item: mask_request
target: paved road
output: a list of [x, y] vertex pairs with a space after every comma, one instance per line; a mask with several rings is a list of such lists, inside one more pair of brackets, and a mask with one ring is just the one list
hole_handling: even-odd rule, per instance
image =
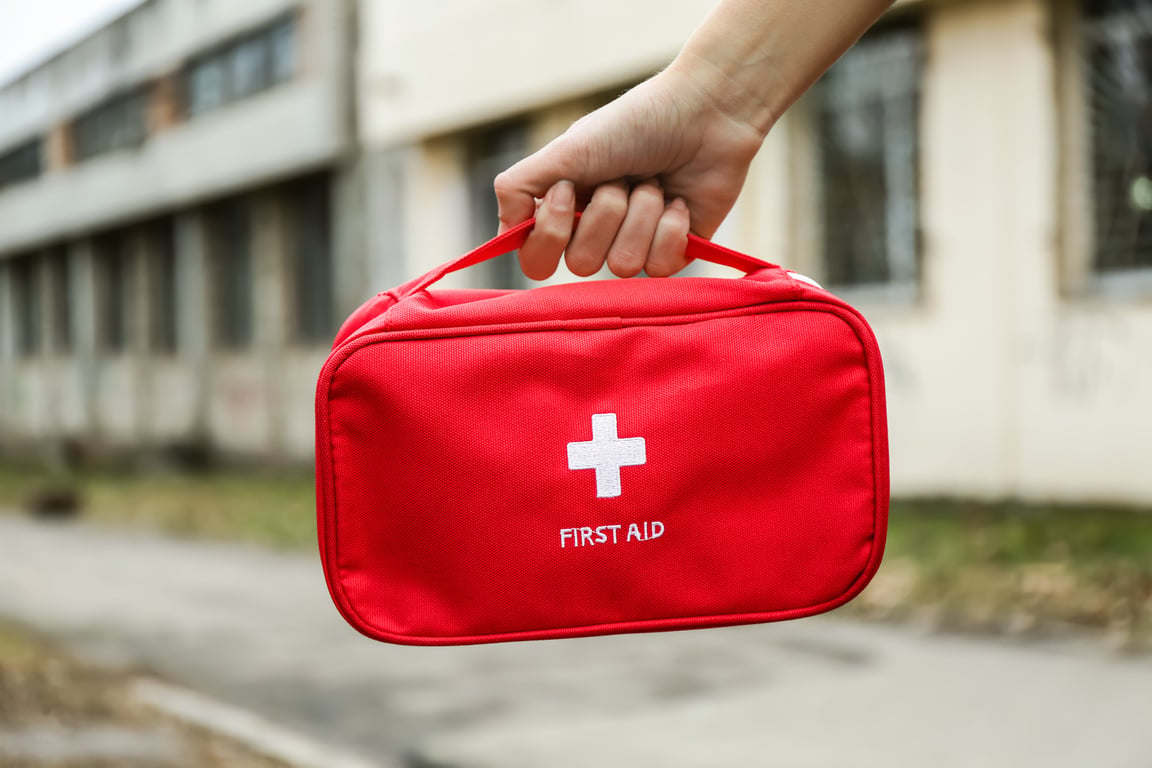
[[395, 648], [364, 639], [347, 627], [330, 604], [316, 558], [224, 544], [197, 543], [80, 525], [46, 525], [0, 514], [0, 614], [47, 630], [84, 652], [110, 662], [143, 665], [179, 683], [259, 713], [308, 735], [390, 764], [457, 766], [461, 768], [779, 766], [802, 768], [975, 768], [1042, 766], [1046, 768], [1149, 768], [1152, 764], [1152, 659], [1116, 659], [1102, 651], [1028, 647], [932, 636], [826, 618], [776, 625], [679, 633], [444, 649]]

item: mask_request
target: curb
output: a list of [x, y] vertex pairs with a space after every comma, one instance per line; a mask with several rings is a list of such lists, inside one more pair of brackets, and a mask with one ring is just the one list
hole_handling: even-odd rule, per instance
[[142, 678], [131, 685], [130, 695], [142, 703], [181, 721], [228, 737], [252, 750], [299, 768], [401, 768], [401, 764], [391, 761], [382, 763], [309, 738], [251, 711], [221, 702], [191, 690]]

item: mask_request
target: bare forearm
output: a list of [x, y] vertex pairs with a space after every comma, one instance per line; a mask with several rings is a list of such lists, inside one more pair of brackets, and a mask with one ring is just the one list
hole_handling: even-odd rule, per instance
[[766, 134], [782, 113], [891, 6], [893, 0], [722, 0], [687, 42], [670, 68], [700, 83], [728, 115]]

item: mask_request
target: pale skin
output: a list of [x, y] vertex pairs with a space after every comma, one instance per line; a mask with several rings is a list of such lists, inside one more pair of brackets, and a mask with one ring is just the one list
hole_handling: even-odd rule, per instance
[[[561, 136], [495, 178], [501, 232], [535, 216], [537, 224], [518, 254], [526, 276], [542, 281], [554, 273], [562, 256], [572, 273], [589, 277], [605, 265], [617, 276], [670, 276], [686, 266], [687, 233], [710, 238], [733, 207], [755, 154], [782, 113], [889, 8], [893, 0], [722, 0], [693, 34], [670, 66], [614, 101], [577, 121]], [[584, 211], [574, 231], [575, 211]]]

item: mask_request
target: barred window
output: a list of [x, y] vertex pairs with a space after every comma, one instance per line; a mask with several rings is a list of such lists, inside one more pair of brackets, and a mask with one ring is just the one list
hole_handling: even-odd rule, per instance
[[820, 187], [822, 250], [825, 280], [832, 285], [915, 284], [918, 278], [918, 253], [919, 75], [921, 55], [921, 33], [915, 26], [886, 27], [866, 35], [835, 64], [814, 89]]
[[[476, 246], [497, 234], [499, 213], [493, 187], [494, 180], [497, 175], [525, 156], [528, 146], [527, 125], [517, 122], [481, 129], [470, 136], [466, 143], [466, 170], [469, 187], [470, 215], [470, 246]], [[513, 252], [488, 261], [475, 271], [479, 284], [487, 288], [520, 288], [526, 285], [526, 279], [520, 270], [517, 253]]]
[[251, 209], [249, 199], [241, 197], [224, 201], [213, 206], [207, 211], [208, 240], [214, 315], [214, 336], [218, 345], [227, 349], [245, 349], [253, 342], [254, 312], [254, 288]]
[[1084, 0], [1083, 51], [1084, 82], [1087, 88], [1089, 195], [1093, 237], [1093, 264], [1101, 272], [1152, 267], [1152, 0]]
[[228, 43], [198, 58], [187, 67], [184, 73], [185, 104], [189, 115], [195, 116], [258, 93], [289, 79], [294, 75], [296, 60], [295, 17], [288, 17]]
[[330, 343], [334, 335], [333, 268], [331, 228], [331, 186], [327, 175], [295, 183], [288, 189], [288, 207], [293, 270], [295, 336], [298, 341]]
[[0, 188], [23, 181], [35, 178], [42, 173], [42, 140], [36, 138], [0, 154]]
[[148, 89], [140, 89], [112, 98], [77, 118], [72, 127], [73, 146], [77, 160], [84, 160], [100, 154], [141, 144], [147, 136]]

